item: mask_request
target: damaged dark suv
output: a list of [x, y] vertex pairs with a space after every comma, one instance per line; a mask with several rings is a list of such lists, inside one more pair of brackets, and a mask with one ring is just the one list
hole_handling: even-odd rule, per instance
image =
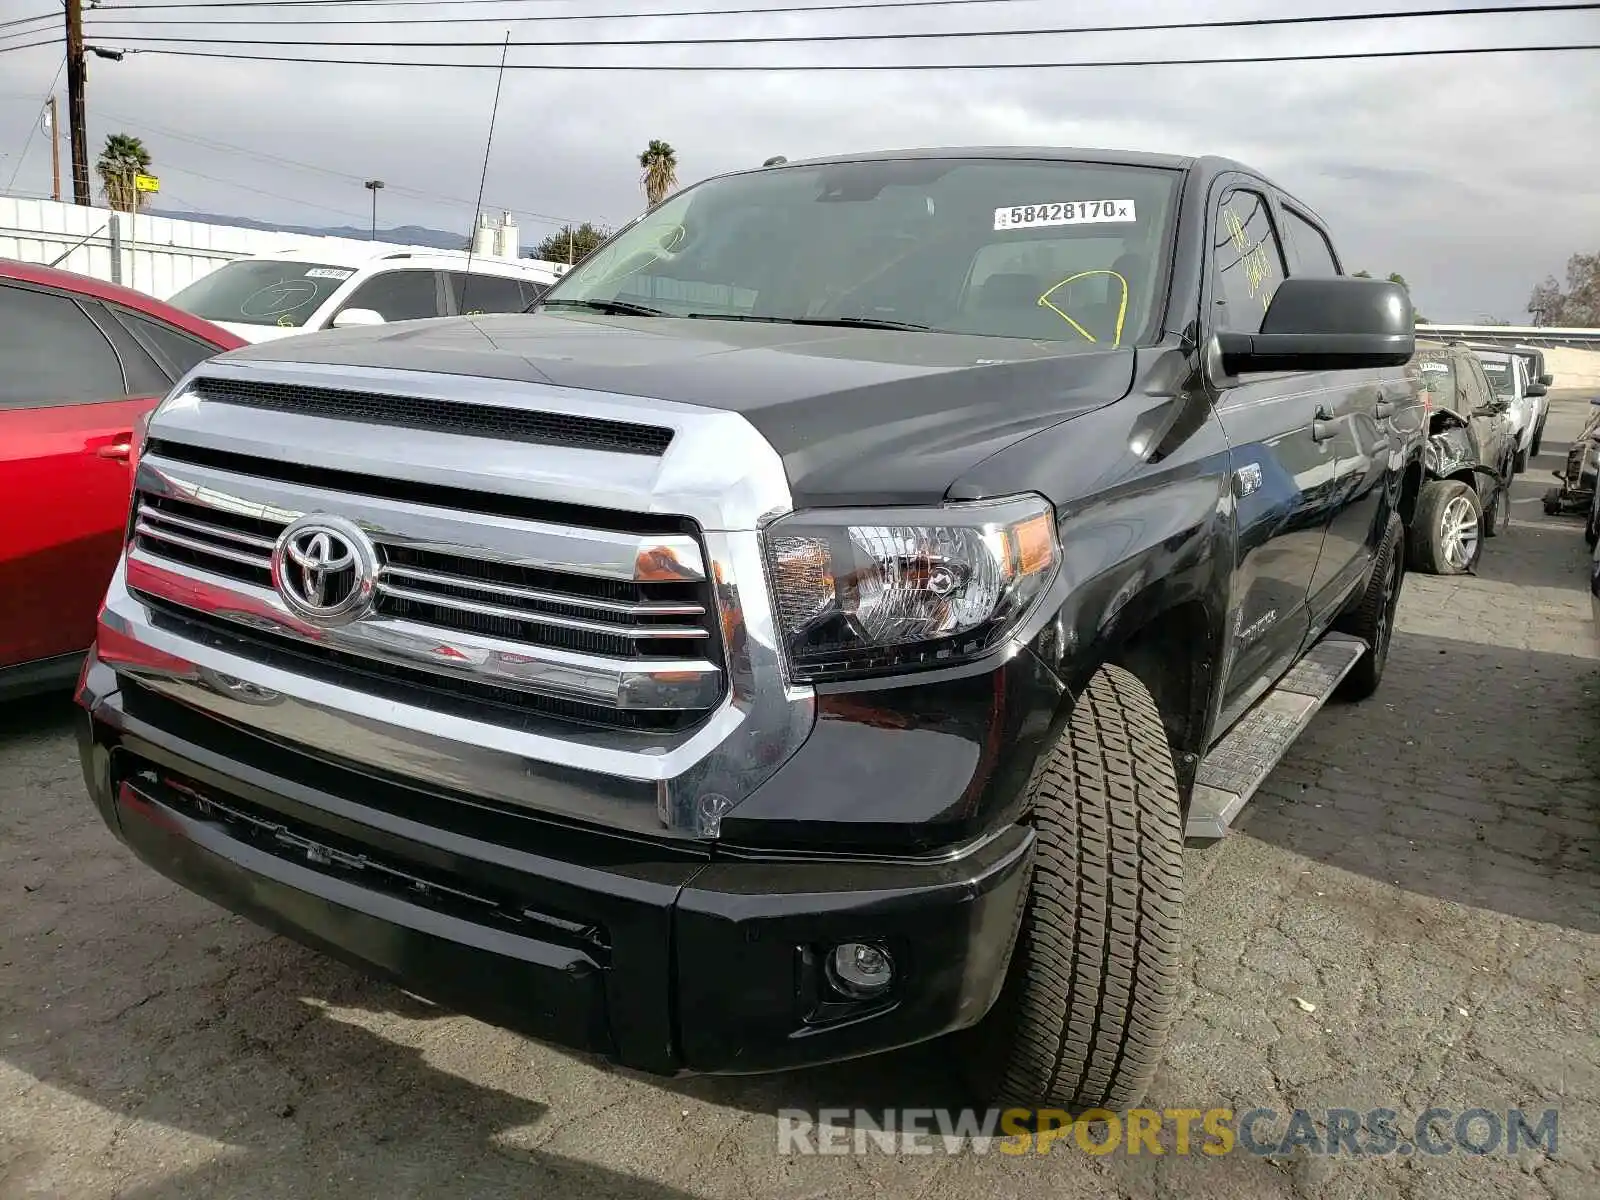
[[1153, 1075], [1179, 1004], [1183, 837], [1217, 838], [1328, 697], [1370, 695], [1382, 677], [1403, 576], [1404, 522], [1421, 488], [1420, 441], [1394, 429], [1393, 413], [1415, 400], [1413, 311], [1402, 287], [1346, 276], [1322, 220], [1259, 173], [1229, 161], [1108, 152], [1009, 149], [911, 152], [775, 165], [691, 186], [635, 220], [554, 286], [535, 313], [399, 323], [275, 341], [204, 363], [160, 406], [137, 453], [135, 509], [81, 685], [83, 773], [106, 823], [152, 867], [226, 906], [482, 1018], [650, 1071], [755, 1072], [851, 1057], [952, 1033], [974, 1082], [993, 1098], [1071, 1105], [1135, 1103]]
[[1419, 418], [1426, 430], [1425, 480], [1408, 529], [1408, 550], [1413, 568], [1436, 574], [1462, 574], [1474, 570], [1483, 550], [1483, 538], [1503, 534], [1510, 525], [1511, 490], [1517, 450], [1516, 432], [1508, 416], [1510, 400], [1494, 392], [1473, 349], [1462, 344], [1421, 342], [1408, 372], [1417, 381], [1421, 403]]

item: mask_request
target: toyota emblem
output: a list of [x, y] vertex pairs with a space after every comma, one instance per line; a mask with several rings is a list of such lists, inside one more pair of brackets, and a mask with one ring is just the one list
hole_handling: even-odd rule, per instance
[[273, 583], [292, 613], [321, 624], [340, 624], [359, 618], [370, 604], [376, 583], [376, 556], [370, 539], [352, 523], [339, 518], [312, 514], [291, 523], [280, 535], [272, 556]]

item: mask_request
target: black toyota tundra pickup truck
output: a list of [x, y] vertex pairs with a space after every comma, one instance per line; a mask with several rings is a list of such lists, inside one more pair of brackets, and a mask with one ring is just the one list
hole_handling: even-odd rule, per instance
[[1319, 218], [1253, 170], [1219, 159], [1012, 148], [866, 155], [751, 169], [686, 188], [620, 231], [525, 314], [411, 322], [273, 341], [201, 364], [157, 410], [139, 446], [127, 541], [80, 684], [83, 772], [103, 819], [143, 861], [207, 898], [465, 1012], [648, 1072], [759, 1072], [846, 1058], [945, 1035], [988, 1097], [1031, 1103], [1128, 1105], [1147, 1087], [1178, 1004], [1183, 838], [1216, 838], [1330, 693], [1370, 694], [1382, 675], [1405, 559], [1401, 532], [1420, 479], [1421, 434], [1396, 431], [1394, 405], [1415, 402], [1413, 310], [1397, 285], [1347, 277]]

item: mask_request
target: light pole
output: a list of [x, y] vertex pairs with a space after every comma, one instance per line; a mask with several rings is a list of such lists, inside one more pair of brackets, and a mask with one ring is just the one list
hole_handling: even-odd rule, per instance
[[372, 194], [371, 240], [376, 240], [376, 217], [377, 193], [385, 186], [383, 180], [367, 180], [364, 185]]

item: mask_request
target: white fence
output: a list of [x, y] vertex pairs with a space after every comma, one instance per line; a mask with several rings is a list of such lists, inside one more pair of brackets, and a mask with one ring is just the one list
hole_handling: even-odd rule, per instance
[[[234, 227], [143, 215], [132, 215], [44, 200], [20, 199], [0, 196], [0, 257], [52, 266], [131, 287], [163, 299], [228, 261], [250, 255], [316, 247], [347, 245], [364, 248], [420, 249], [378, 242]], [[558, 275], [566, 271], [566, 265], [547, 264]]]

